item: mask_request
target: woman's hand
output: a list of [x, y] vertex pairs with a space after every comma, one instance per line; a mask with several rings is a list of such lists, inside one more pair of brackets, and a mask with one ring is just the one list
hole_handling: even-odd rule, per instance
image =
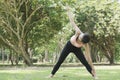
[[93, 76], [96, 76], [95, 68], [94, 70], [93, 68], [91, 72]]

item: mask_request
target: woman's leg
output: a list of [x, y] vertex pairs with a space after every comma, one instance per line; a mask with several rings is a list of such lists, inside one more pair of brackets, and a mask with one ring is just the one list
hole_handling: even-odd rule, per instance
[[88, 63], [81, 49], [77, 50], [73, 53], [76, 55], [76, 56], [86, 68], [90, 74], [92, 70], [92, 69], [90, 65]]
[[62, 51], [58, 60], [53, 69], [51, 73], [53, 76], [55, 74], [63, 62], [70, 52], [69, 44], [68, 46], [66, 43], [66, 45]]

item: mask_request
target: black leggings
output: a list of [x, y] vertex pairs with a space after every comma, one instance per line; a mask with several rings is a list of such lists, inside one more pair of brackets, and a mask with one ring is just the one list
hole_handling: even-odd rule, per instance
[[60, 66], [63, 62], [70, 52], [73, 52], [76, 56], [86, 68], [88, 71], [89, 72], [91, 73], [92, 68], [90, 66], [85, 58], [83, 53], [81, 49], [82, 48], [78, 48], [72, 45], [70, 41], [68, 41], [61, 53], [58, 61], [54, 67], [51, 73], [52, 74], [54, 75], [56, 73]]

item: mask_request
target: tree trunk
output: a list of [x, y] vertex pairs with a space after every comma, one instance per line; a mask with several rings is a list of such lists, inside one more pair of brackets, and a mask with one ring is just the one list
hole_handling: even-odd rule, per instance
[[30, 57], [31, 60], [33, 55], [33, 50], [30, 48], [28, 48], [28, 52]]
[[45, 50], [45, 56], [44, 61], [47, 62], [48, 62], [48, 50]]
[[110, 59], [109, 60], [111, 65], [114, 64], [114, 59], [112, 58]]
[[2, 62], [4, 65], [4, 60], [5, 50], [2, 46], [1, 50], [2, 56]]
[[15, 55], [15, 61], [16, 65], [18, 65], [19, 59], [18, 60], [19, 57], [17, 53]]
[[9, 65], [9, 55], [11, 54], [7, 54], [7, 62]]
[[93, 45], [92, 47], [91, 45], [91, 57], [93, 62], [97, 62], [98, 60], [98, 56], [97, 58], [98, 52], [98, 51], [97, 47]]
[[114, 55], [112, 51], [110, 51], [104, 50], [104, 54], [109, 61], [109, 62], [111, 65], [114, 64]]
[[57, 53], [53, 53], [53, 61], [51, 62], [55, 63], [57, 60], [57, 59], [58, 54]]
[[9, 59], [11, 61], [11, 65], [14, 65], [14, 59], [12, 50], [10, 50]]
[[22, 55], [24, 59], [25, 64], [29, 66], [32, 66], [33, 65], [32, 61], [29, 56], [25, 51], [22, 51]]
[[114, 56], [113, 52], [109, 52], [110, 56], [108, 59], [110, 64], [112, 64], [110, 65], [114, 64]]
[[21, 38], [19, 41], [19, 50], [21, 51], [17, 51], [19, 55], [19, 52], [23, 57], [24, 61], [26, 65], [31, 66], [33, 65], [32, 60], [31, 61], [30, 56], [28, 52], [28, 46], [26, 42], [23, 41], [25, 40]]

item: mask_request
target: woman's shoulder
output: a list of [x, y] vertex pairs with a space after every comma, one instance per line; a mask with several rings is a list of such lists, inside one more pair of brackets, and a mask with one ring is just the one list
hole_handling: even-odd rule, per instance
[[70, 40], [75, 41], [76, 41], [76, 37], [77, 39], [76, 35], [73, 35], [70, 39]]
[[73, 35], [70, 40], [70, 41], [72, 44], [73, 45], [76, 47], [80, 48], [81, 46], [82, 48], [82, 44], [78, 43], [76, 39], [78, 38], [74, 35]]

